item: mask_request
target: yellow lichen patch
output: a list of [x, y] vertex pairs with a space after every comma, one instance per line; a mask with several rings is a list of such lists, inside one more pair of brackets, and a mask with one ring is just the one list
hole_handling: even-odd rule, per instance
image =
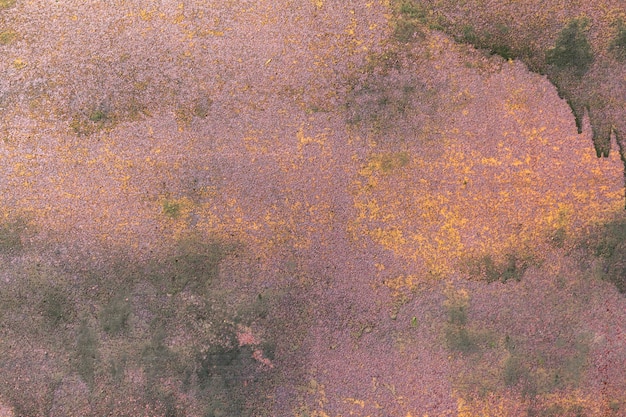
[[296, 134], [296, 138], [298, 142], [298, 151], [301, 155], [303, 150], [307, 145], [315, 144], [319, 146], [320, 148], [324, 148], [326, 144], [327, 139], [325, 135], [317, 135], [314, 137], [306, 136], [304, 132], [304, 127], [300, 127]]
[[373, 230], [371, 234], [372, 238], [386, 248], [396, 251], [399, 251], [402, 246], [406, 243], [401, 230], [393, 228], [387, 229], [378, 228]]
[[512, 410], [508, 410], [504, 403], [509, 402], [502, 398], [493, 399], [489, 398], [485, 399], [480, 399], [469, 402], [460, 397], [457, 400], [457, 417], [504, 417], [516, 414], [508, 414]]
[[344, 402], [350, 404], [356, 405], [360, 407], [360, 408], [364, 408], [365, 404], [365, 401], [356, 399], [357, 398], [346, 397], [345, 399], [344, 397]]
[[142, 20], [147, 21], [149, 21], [153, 19], [155, 14], [156, 14], [157, 10], [149, 10], [141, 9], [139, 12], [139, 16]]
[[198, 36], [209, 36], [220, 37], [224, 36], [225, 32], [221, 30], [207, 29], [206, 30], [200, 31], [198, 34]]
[[331, 225], [335, 218], [334, 212], [333, 212], [332, 207], [328, 202], [322, 201], [316, 204], [307, 204], [307, 211], [310, 219], [313, 222], [320, 225]]
[[384, 285], [391, 290], [391, 294], [395, 297], [400, 297], [408, 291], [413, 292], [420, 289], [419, 288], [423, 285], [428, 283], [429, 279], [413, 274], [407, 275], [400, 275], [394, 278], [388, 279], [384, 281]]
[[193, 117], [193, 110], [189, 108], [185, 107], [181, 107], [175, 110], [175, 116], [178, 127], [179, 132], [186, 130], [190, 125], [192, 121]]
[[464, 289], [458, 289], [452, 284], [448, 282], [444, 290], [444, 295], [446, 296], [446, 300], [444, 302], [444, 306], [449, 309], [467, 308], [469, 304], [470, 298], [469, 293]]
[[[539, 415], [591, 415], [596, 416], [607, 415], [600, 398], [595, 397], [591, 394], [577, 390], [569, 392], [561, 392], [536, 396], [533, 400], [533, 407]], [[457, 417], [505, 417], [515, 415], [521, 415], [523, 411], [528, 409], [528, 404], [523, 398], [512, 396], [504, 396], [493, 394], [485, 396], [475, 396], [471, 398], [464, 398], [457, 393]]]
[[27, 64], [23, 59], [19, 58], [18, 58], [14, 60], [13, 63], [14, 68], [18, 69], [19, 70], [24, 68]]
[[0, 0], [0, 10], [4, 9], [9, 8], [15, 5], [16, 1], [17, 0]]
[[272, 145], [271, 141], [266, 139], [259, 135], [251, 135], [243, 138], [244, 143], [247, 151], [254, 158], [254, 154], [267, 154], [270, 150]]
[[387, 154], [377, 154], [372, 156], [367, 164], [359, 173], [363, 176], [369, 176], [376, 172], [387, 174], [395, 171], [406, 166], [410, 163], [411, 158], [408, 152], [402, 151], [404, 152], [399, 152]]
[[[561, 127], [546, 122], [555, 115], [527, 112], [522, 106], [535, 107], [534, 101], [545, 92], [543, 86], [533, 86], [537, 91], [503, 93], [497, 96], [502, 105], [489, 107], [494, 125], [487, 130], [470, 123], [479, 108], [460, 116], [462, 128], [453, 124], [440, 130], [441, 141], [424, 144], [410, 143], [404, 153], [394, 153], [383, 145], [371, 149], [370, 155], [357, 171], [352, 189], [356, 215], [348, 228], [353, 237], [369, 236], [372, 240], [421, 267], [420, 273], [443, 276], [460, 271], [466, 259], [489, 257], [497, 264], [540, 258], [550, 244], [563, 244], [564, 240], [591, 225], [606, 219], [622, 205], [623, 191], [618, 180], [621, 170], [618, 152], [613, 152], [608, 159], [597, 159], [586, 138], [573, 134], [564, 134]], [[477, 102], [482, 98], [477, 91], [469, 91]], [[515, 107], [513, 117], [508, 113]]]

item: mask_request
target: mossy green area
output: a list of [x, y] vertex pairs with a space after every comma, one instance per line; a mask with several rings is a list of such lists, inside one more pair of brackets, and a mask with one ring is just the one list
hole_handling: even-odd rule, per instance
[[11, 43], [17, 38], [18, 34], [13, 30], [10, 29], [0, 30], [0, 45], [7, 45]]
[[[462, 268], [468, 273], [471, 278], [476, 279], [483, 280], [489, 283], [499, 281], [504, 283], [510, 280], [519, 281], [521, 280], [526, 270], [535, 262], [532, 256], [514, 252], [505, 254], [504, 259], [495, 260], [489, 253], [480, 257], [469, 259]], [[558, 234], [555, 239], [563, 239], [564, 237]]]
[[614, 56], [617, 60], [622, 61], [626, 61], [626, 23], [621, 19], [619, 19], [614, 22], [615, 33], [614, 37], [611, 41], [609, 48], [609, 50]]
[[[448, 336], [448, 349], [462, 355], [464, 372], [455, 378], [455, 386], [469, 398], [477, 396], [481, 397], [506, 391], [515, 391], [521, 394], [523, 398], [531, 403], [542, 404], [541, 400], [555, 393], [579, 388], [584, 381], [588, 363], [590, 344], [588, 336], [583, 334], [567, 336], [555, 342], [567, 344], [567, 353], [556, 357], [549, 346], [534, 346], [528, 341], [518, 340], [508, 335], [501, 335], [483, 330], [483, 339], [487, 334], [489, 342], [480, 344], [480, 340], [464, 327], [457, 328], [466, 331], [455, 334], [452, 338]], [[493, 362], [494, 357], [501, 358]]]
[[[385, 52], [368, 54], [362, 66], [355, 70], [354, 74], [347, 78], [347, 93], [344, 99], [343, 108], [348, 129], [354, 133], [374, 136], [381, 141], [393, 140], [401, 126], [410, 123], [409, 120], [417, 114], [424, 114], [430, 117], [436, 112], [434, 108], [436, 101], [437, 89], [429, 86], [415, 69], [410, 70], [413, 61], [418, 59], [410, 50], [397, 43], [392, 43]], [[404, 74], [400, 77], [396, 74], [400, 71]]]
[[205, 119], [209, 115], [213, 102], [210, 97], [205, 95], [195, 100], [193, 107], [193, 115], [202, 119]]
[[21, 219], [12, 219], [0, 224], [0, 254], [15, 254], [19, 252], [23, 249], [22, 234], [27, 230], [27, 224], [25, 220]]
[[483, 49], [488, 51], [493, 55], [497, 55], [507, 60], [514, 59], [529, 51], [516, 51], [507, 41], [511, 29], [505, 25], [499, 25], [495, 31], [478, 31], [470, 24], [465, 24], [460, 31], [460, 35], [456, 35], [456, 40], [460, 42], [470, 44], [479, 49]]
[[479, 354], [482, 350], [494, 347], [493, 335], [489, 332], [471, 325], [469, 318], [469, 313], [471, 306], [471, 300], [463, 295], [456, 294], [448, 299], [444, 304], [447, 317], [444, 326], [444, 334], [445, 346], [452, 352], [467, 358]]
[[121, 293], [115, 294], [103, 308], [100, 314], [100, 321], [102, 329], [109, 334], [117, 334], [128, 328], [128, 321], [132, 311], [128, 292], [119, 292]]
[[596, 261], [593, 272], [594, 276], [612, 283], [622, 293], [626, 293], [626, 249], [626, 220], [621, 217], [615, 220], [597, 228], [587, 237], [581, 240], [580, 246], [586, 253], [591, 255]]
[[163, 208], [163, 212], [167, 217], [174, 218], [178, 218], [180, 215], [181, 210], [181, 206], [179, 202], [167, 200], [165, 201], [164, 201], [162, 206]]
[[570, 69], [576, 76], [582, 76], [587, 72], [594, 60], [594, 56], [591, 44], [589, 43], [586, 33], [590, 22], [585, 17], [571, 20], [564, 29], [559, 34], [554, 47], [546, 53], [546, 64], [552, 65], [561, 70]]
[[50, 325], [52, 331], [55, 331], [57, 327], [63, 324], [70, 323], [74, 320], [75, 310], [72, 300], [64, 292], [60, 287], [51, 286], [50, 288], [45, 289], [40, 305], [40, 309], [41, 313]]
[[426, 30], [440, 30], [444, 28], [441, 24], [442, 20], [439, 16], [433, 13], [433, 9], [426, 4], [417, 0], [393, 0], [390, 5], [393, 13], [393, 18], [391, 19], [392, 29], [392, 39], [401, 45], [406, 45], [423, 40]]
[[97, 336], [95, 331], [87, 318], [83, 318], [78, 328], [76, 340], [76, 344], [73, 361], [73, 366], [83, 380], [91, 387], [93, 387], [96, 368], [98, 361], [98, 355]]
[[70, 123], [70, 127], [77, 136], [88, 136], [103, 130], [109, 129], [113, 127], [116, 121], [114, 116], [107, 110], [100, 108], [96, 108], [80, 114], [74, 115]]
[[444, 303], [446, 321], [443, 327], [445, 346], [463, 365], [463, 370], [454, 380], [455, 387], [468, 398], [484, 398], [488, 395], [497, 395], [506, 391], [516, 391], [527, 401], [532, 404], [539, 404], [537, 410], [544, 410], [541, 399], [559, 392], [579, 388], [585, 379], [591, 347], [591, 339], [588, 333], [569, 329], [550, 339], [540, 343], [525, 335], [505, 333], [498, 322], [485, 322], [472, 317], [472, 304], [470, 294], [464, 290], [447, 291], [447, 299]]
[[[0, 367], [4, 380], [11, 383], [0, 388], [0, 395], [23, 415], [38, 415], [45, 405], [39, 393], [32, 389], [17, 394], [13, 389], [24, 374], [35, 373], [52, 390], [61, 383], [58, 375], [76, 375], [88, 387], [89, 399], [104, 414], [113, 406], [106, 397], [125, 398], [131, 396], [159, 415], [185, 415], [185, 407], [173, 394], [169, 384], [174, 383], [198, 398], [207, 415], [237, 416], [250, 410], [244, 407], [247, 398], [254, 397], [271, 381], [272, 370], [252, 357], [257, 349], [265, 360], [273, 360], [274, 343], [271, 332], [265, 332], [265, 337], [250, 336], [252, 345], [241, 345], [237, 335], [249, 326], [265, 319], [280, 295], [275, 292], [249, 292], [245, 282], [228, 282], [227, 287], [218, 282], [220, 264], [229, 257], [249, 257], [239, 243], [188, 237], [180, 241], [168, 256], [139, 265], [119, 260], [90, 271], [81, 267], [70, 272], [68, 264], [62, 269], [41, 264], [37, 266], [21, 263], [12, 269], [13, 279], [4, 285], [0, 300], [0, 325], [11, 327], [12, 340], [19, 339], [33, 349], [46, 349], [50, 354], [44, 358], [45, 369], [40, 369], [37, 361], [12, 366], [23, 349], [14, 350], [1, 341], [6, 361]], [[10, 249], [16, 245], [16, 228], [6, 226], [11, 242]], [[138, 387], [130, 377], [139, 373], [146, 377]], [[71, 276], [81, 277], [76, 282]]]
[[422, 28], [427, 22], [427, 10], [419, 3], [412, 0], [402, 0], [400, 1], [395, 1], [394, 8], [396, 17], [393, 24], [393, 35], [394, 39], [401, 43], [409, 43], [422, 36]]

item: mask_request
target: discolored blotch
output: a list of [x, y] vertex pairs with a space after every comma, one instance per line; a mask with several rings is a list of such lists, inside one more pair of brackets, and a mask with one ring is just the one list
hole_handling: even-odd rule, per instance
[[40, 310], [43, 316], [52, 327], [56, 327], [63, 323], [67, 323], [72, 321], [75, 314], [74, 306], [72, 302], [69, 298], [60, 288], [53, 287], [46, 290], [46, 291], [40, 304]]
[[128, 322], [131, 312], [131, 306], [128, 298], [122, 293], [120, 293], [113, 297], [104, 307], [100, 315], [100, 321], [102, 329], [107, 333], [112, 334], [118, 334], [127, 328]]
[[174, 219], [179, 217], [181, 210], [181, 204], [175, 201], [165, 200], [163, 203], [162, 208], [163, 212], [166, 216]]
[[571, 69], [575, 75], [580, 76], [584, 75], [589, 69], [594, 60], [593, 51], [586, 34], [588, 27], [590, 21], [586, 18], [579, 18], [571, 20], [566, 27], [560, 33], [553, 48], [547, 52], [546, 57], [547, 64], [552, 65], [561, 70]]
[[93, 387], [96, 368], [98, 362], [97, 355], [98, 351], [97, 346], [97, 335], [87, 319], [83, 319], [80, 325], [76, 341], [76, 345], [73, 365], [76, 371], [85, 382], [91, 387]]
[[204, 119], [208, 116], [213, 102], [209, 96], [205, 95], [196, 99], [193, 105], [193, 112], [194, 116]]
[[581, 240], [580, 246], [588, 253], [600, 261], [598, 277], [615, 285], [619, 292], [626, 293], [626, 219], [618, 219], [604, 225], [586, 237]]
[[23, 248], [22, 237], [23, 232], [27, 229], [27, 225], [25, 221], [21, 219], [16, 219], [14, 220], [10, 220], [0, 225], [0, 254], [15, 254], [21, 252]]
[[18, 35], [17, 32], [11, 29], [5, 29], [7, 30], [0, 31], [0, 45], [7, 45], [11, 43], [16, 39]]
[[7, 9], [12, 7], [16, 4], [16, 0], [0, 0], [0, 10]]

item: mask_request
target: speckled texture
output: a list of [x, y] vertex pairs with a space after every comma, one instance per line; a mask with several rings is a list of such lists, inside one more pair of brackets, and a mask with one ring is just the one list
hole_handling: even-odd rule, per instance
[[[24, 218], [20, 251], [2, 251], [1, 289], [25, 305], [21, 311], [3, 298], [0, 376], [0, 415], [56, 415], [455, 416], [577, 415], [618, 416], [626, 410], [625, 297], [599, 277], [596, 259], [580, 248], [595, 226], [619, 217], [623, 201], [623, 168], [616, 152], [606, 159], [596, 159], [589, 124], [579, 136], [569, 108], [546, 78], [528, 71], [522, 63], [486, 55], [426, 27], [408, 45], [392, 40], [393, 14], [387, 2], [165, 1], [60, 2], [21, 1], [0, 12], [0, 24], [18, 33], [2, 50], [0, 153], [0, 211], [7, 221]], [[208, 411], [207, 388], [192, 388], [197, 368], [186, 377], [154, 371], [145, 357], [163, 352], [202, 364], [214, 346], [236, 349], [241, 364], [229, 389], [240, 394], [241, 404]], [[159, 261], [176, 258], [190, 235], [202, 242], [234, 242], [220, 254], [211, 291], [157, 282]], [[38, 327], [56, 313], [21, 291], [20, 281], [65, 287], [77, 311], [50, 334]], [[127, 333], [110, 334], [98, 326], [117, 275], [133, 277], [125, 299], [130, 305]], [[97, 330], [95, 378], [74, 348], [84, 326]], [[514, 258], [515, 277], [486, 283], [490, 270], [472, 268], [487, 256], [498, 266]], [[269, 298], [267, 311], [246, 322], [231, 311]], [[112, 367], [126, 353], [121, 377]], [[213, 257], [193, 264], [205, 273]], [[162, 319], [166, 333], [152, 332]], [[221, 320], [207, 320], [205, 309]], [[233, 340], [218, 331], [230, 328]]]

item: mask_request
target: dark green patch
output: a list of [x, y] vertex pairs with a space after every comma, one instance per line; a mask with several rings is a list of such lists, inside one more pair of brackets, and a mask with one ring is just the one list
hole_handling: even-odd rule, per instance
[[509, 46], [505, 44], [496, 43], [489, 48], [493, 54], [499, 55], [503, 58], [508, 60], [516, 58], [517, 56]]
[[102, 110], [96, 110], [91, 113], [90, 113], [88, 117], [90, 121], [95, 122], [100, 122], [106, 120], [107, 116], [105, 112]]
[[0, 225], [0, 254], [9, 254], [14, 255], [18, 253], [23, 249], [22, 238], [22, 234], [27, 228], [25, 221], [20, 219], [16, 220], [10, 220]]
[[41, 313], [48, 323], [53, 327], [55, 327], [63, 323], [67, 323], [73, 320], [75, 313], [74, 305], [67, 295], [59, 288], [53, 287], [46, 290], [39, 307]]
[[483, 280], [489, 283], [499, 281], [504, 283], [510, 280], [520, 281], [525, 272], [532, 263], [532, 258], [528, 256], [523, 256], [513, 253], [508, 253], [503, 261], [499, 262], [494, 261], [491, 255], [485, 255], [476, 259], [470, 259], [467, 263], [467, 270], [470, 276]]
[[160, 388], [150, 390], [150, 394], [148, 395], [149, 401], [162, 416], [167, 417], [171, 417], [186, 416], [187, 414], [177, 405], [177, 401], [175, 396], [170, 389]]
[[0, 45], [7, 45], [14, 41], [17, 37], [17, 33], [13, 30], [10, 29], [6, 30], [0, 31]]
[[446, 346], [450, 350], [466, 354], [472, 353], [478, 350], [478, 346], [475, 339], [470, 331], [464, 326], [460, 326], [450, 324], [446, 326], [445, 333]]
[[403, 0], [399, 6], [398, 12], [401, 16], [406, 18], [413, 19], [424, 20], [427, 15], [425, 9], [419, 4], [413, 1], [409, 0]]
[[74, 366], [75, 370], [90, 387], [93, 387], [96, 367], [98, 361], [97, 354], [97, 335], [90, 325], [87, 319], [83, 319], [79, 328], [76, 343]]
[[594, 60], [592, 47], [587, 38], [586, 32], [588, 28], [589, 22], [587, 18], [578, 18], [569, 22], [567, 26], [560, 33], [556, 41], [555, 47], [548, 51], [546, 55], [546, 60], [547, 64], [552, 65], [561, 70], [572, 70], [575, 75], [580, 76], [584, 75], [589, 69]]
[[173, 201], [168, 200], [164, 201], [162, 206], [163, 212], [167, 217], [174, 218], [178, 218], [180, 215], [181, 210], [181, 206], [180, 203]]
[[[578, 388], [583, 380], [589, 353], [589, 341], [586, 335], [582, 334], [576, 336], [571, 334], [569, 338], [557, 340], [554, 345], [546, 349], [541, 348], [537, 351], [531, 353], [527, 347], [518, 347], [509, 337], [505, 338], [504, 346], [510, 354], [499, 369], [503, 383], [508, 387], [517, 387], [525, 397], [535, 397], [561, 390], [569, 390]], [[557, 354], [553, 351], [554, 347], [559, 348], [561, 352]], [[541, 368], [541, 372], [536, 371]]]
[[322, 113], [327, 113], [331, 111], [332, 110], [326, 109], [328, 108], [321, 107], [315, 104], [312, 104], [308, 106], [305, 111], [307, 114]]
[[198, 353], [194, 367], [197, 387], [204, 399], [206, 406], [206, 415], [218, 416], [243, 415], [245, 411], [245, 396], [251, 394], [245, 387], [244, 381], [254, 382], [256, 365], [252, 357], [252, 350], [247, 347], [238, 347], [235, 343], [232, 347], [222, 346], [213, 346], [208, 349]]
[[459, 40], [465, 43], [469, 43], [470, 44], [475, 45], [479, 43], [479, 37], [474, 28], [472, 25], [464, 25], [461, 29], [461, 37]]
[[152, 332], [150, 340], [144, 347], [141, 354], [142, 365], [147, 377], [149, 381], [153, 381], [158, 378], [166, 375], [171, 371], [175, 361], [175, 355], [170, 350], [165, 343], [166, 333], [166, 328], [164, 322], [160, 319], [156, 319], [152, 325]]
[[129, 300], [124, 293], [120, 293], [112, 298], [103, 308], [100, 314], [100, 323], [102, 328], [106, 333], [113, 334], [117, 334], [126, 329], [131, 312], [131, 305]]
[[529, 376], [530, 378], [529, 371], [523, 357], [516, 354], [510, 354], [505, 360], [501, 370], [501, 377], [503, 382], [506, 387], [515, 387], [523, 383], [524, 389], [528, 390]]
[[447, 318], [448, 323], [457, 326], [465, 326], [467, 323], [467, 305], [455, 305], [453, 306], [449, 306], [447, 310], [448, 316], [448, 320]]
[[578, 387], [583, 379], [586, 368], [589, 355], [590, 347], [589, 337], [583, 333], [575, 337], [574, 340], [569, 339], [565, 340], [566, 344], [573, 347], [572, 351], [569, 355], [565, 355], [559, 358], [555, 372], [555, 388], [567, 388]]
[[[580, 387], [584, 380], [589, 356], [590, 338], [587, 334], [562, 331], [562, 337], [544, 344], [530, 343], [508, 335], [495, 341], [487, 330], [482, 334], [462, 324], [466, 322], [465, 314], [460, 313], [461, 318], [449, 318], [447, 328], [448, 348], [465, 354], [464, 361], [464, 370], [458, 377], [456, 382], [463, 393], [469, 396], [480, 395], [490, 392], [516, 392], [529, 402], [541, 405], [542, 398], [556, 392], [566, 392]], [[499, 351], [503, 357], [502, 361], [494, 362], [493, 358], [481, 354], [483, 348], [488, 346]], [[538, 413], [542, 408], [533, 410]]]
[[197, 99], [194, 103], [193, 108], [193, 115], [202, 119], [206, 118], [209, 114], [213, 102], [208, 96], [204, 96]]
[[516, 348], [516, 344], [514, 340], [508, 335], [506, 335], [505, 338], [504, 343], [504, 347], [509, 353], [513, 353], [514, 352]]
[[452, 351], [466, 354], [470, 354], [479, 350], [483, 342], [480, 334], [469, 327], [468, 326], [468, 312], [469, 304], [465, 301], [458, 300], [454, 302], [450, 302], [446, 305], [447, 319], [444, 328], [445, 343], [447, 348]]
[[123, 380], [125, 373], [127, 363], [128, 359], [126, 355], [122, 354], [120, 357], [116, 357], [110, 360], [109, 365], [109, 371], [112, 378], [115, 383], [119, 383]]
[[[97, 272], [87, 272], [83, 263], [75, 268], [66, 264], [61, 271], [51, 266], [18, 271], [0, 294], [0, 314], [4, 314], [3, 326], [10, 322], [12, 327], [0, 366], [0, 370], [9, 382], [22, 381], [20, 387], [33, 392], [41, 387], [37, 380], [27, 381], [21, 375], [37, 372], [37, 379], [47, 378], [45, 371], [64, 381], [69, 374], [78, 375], [91, 389], [87, 401], [93, 404], [106, 404], [104, 397], [133, 396], [138, 407], [149, 406], [153, 415], [182, 416], [189, 412], [178, 398], [188, 394], [208, 415], [229, 416], [252, 414], [248, 398], [265, 398], [274, 373], [252, 356], [258, 348], [265, 358], [273, 360], [277, 342], [271, 338], [285, 327], [283, 318], [274, 318], [271, 312], [279, 303], [280, 292], [251, 290], [247, 281], [255, 267], [255, 258], [246, 258], [239, 244], [194, 236], [180, 241], [167, 256], [136, 267], [122, 256], [110, 256], [109, 263], [98, 263]], [[16, 386], [6, 386], [1, 393], [16, 411], [23, 410], [23, 415], [45, 415], [42, 397], [49, 394], [37, 392], [22, 401], [5, 393], [15, 390]], [[240, 346], [237, 336], [242, 326], [263, 327], [263, 332], [253, 332], [256, 338], [263, 338], [258, 345]], [[145, 389], [130, 386], [127, 375], [140, 369], [145, 377]], [[220, 264], [227, 255], [232, 262], [224, 276], [229, 278], [225, 286], [216, 280]], [[24, 346], [37, 349], [31, 356], [22, 354]], [[40, 401], [27, 410], [19, 404], [31, 404]], [[38, 356], [42, 347], [51, 354]], [[98, 408], [102, 415], [114, 412]]]
[[393, 5], [395, 12], [395, 17], [393, 22], [394, 28], [393, 36], [399, 43], [408, 43], [423, 37], [423, 29], [428, 20], [428, 12], [422, 5], [415, 1], [411, 0], [402, 0], [400, 1], [395, 1]]
[[388, 71], [392, 69], [399, 70], [401, 67], [401, 57], [399, 53], [392, 49], [388, 49], [381, 53], [371, 53], [366, 56], [367, 61], [364, 68], [364, 72], [370, 74], [377, 71], [384, 75], [388, 73]]
[[155, 263], [150, 275], [154, 284], [164, 293], [175, 294], [186, 288], [199, 295], [206, 294], [215, 278], [217, 278], [219, 271], [219, 265], [223, 258], [235, 249], [234, 245], [215, 241], [204, 242], [196, 238], [189, 238], [180, 241], [174, 253], [163, 261]]
[[551, 244], [558, 248], [562, 248], [564, 245], [567, 238], [567, 232], [565, 228], [564, 227], [560, 227], [555, 230], [550, 239]]
[[443, 30], [443, 20], [440, 15], [436, 14], [434, 10], [418, 0], [393, 0], [392, 5], [396, 25], [395, 28], [398, 28], [397, 23], [402, 22], [413, 27], [414, 29], [409, 38], [404, 38], [402, 33], [394, 32], [394, 36], [401, 42], [410, 42], [414, 32], [422, 34], [423, 29], [427, 27], [433, 30]]
[[393, 133], [398, 127], [400, 122], [406, 119], [411, 112], [429, 113], [433, 112], [436, 101], [434, 92], [418, 80], [418, 74], [413, 75], [408, 72], [403, 80], [391, 79], [391, 69], [400, 68], [404, 59], [410, 59], [406, 56], [401, 57], [399, 52], [386, 52], [388, 53], [368, 56], [368, 60], [360, 71], [365, 73], [365, 80], [360, 74], [351, 78], [345, 104], [346, 122], [350, 128], [354, 128], [382, 137], [393, 137]]
[[510, 29], [507, 25], [498, 25], [495, 31], [477, 32], [475, 28], [471, 25], [465, 25], [460, 28], [460, 34], [455, 37], [458, 42], [470, 44], [476, 48], [486, 50], [493, 55], [498, 55], [507, 60], [516, 58], [520, 55], [510, 47], [508, 42]]
[[88, 136], [102, 130], [112, 128], [115, 124], [115, 119], [112, 113], [108, 109], [103, 106], [98, 106], [100, 107], [93, 108], [84, 113], [79, 114], [74, 116], [70, 124], [71, 129], [79, 136]]
[[402, 18], [395, 21], [394, 26], [394, 30], [393, 35], [395, 39], [399, 42], [404, 43], [409, 43], [415, 40], [424, 36], [420, 26], [413, 21], [409, 19], [404, 19]]
[[614, 284], [621, 293], [626, 293], [626, 219], [618, 219], [603, 226], [582, 241], [581, 247], [590, 253], [600, 261], [600, 265], [599, 269], [601, 278]]

